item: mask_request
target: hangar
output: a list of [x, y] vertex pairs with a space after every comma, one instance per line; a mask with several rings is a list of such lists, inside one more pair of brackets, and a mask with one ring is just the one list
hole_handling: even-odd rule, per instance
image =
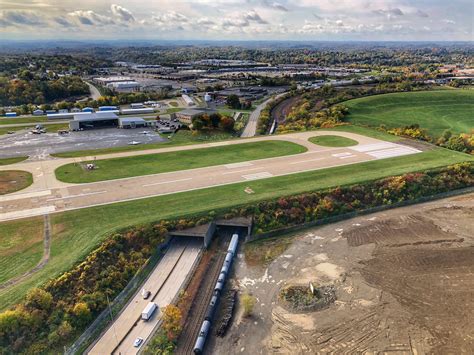
[[75, 131], [89, 129], [111, 127], [117, 127], [119, 124], [119, 119], [117, 115], [112, 112], [107, 111], [103, 112], [99, 112], [86, 114], [78, 114], [74, 115], [74, 119], [69, 122], [70, 130]]
[[146, 122], [143, 118], [137, 117], [123, 117], [119, 118], [119, 128], [134, 128], [147, 127], [148, 125], [147, 120]]

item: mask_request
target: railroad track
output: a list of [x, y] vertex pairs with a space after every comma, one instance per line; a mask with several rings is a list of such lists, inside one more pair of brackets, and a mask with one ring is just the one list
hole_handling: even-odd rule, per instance
[[221, 268], [226, 256], [226, 248], [222, 249], [222, 245], [227, 245], [230, 239], [226, 236], [220, 243], [216, 257], [211, 263], [211, 267], [208, 271], [204, 280], [205, 284], [200, 287], [193, 302], [192, 309], [188, 316], [188, 322], [186, 322], [180, 337], [181, 342], [178, 346], [175, 352], [176, 355], [188, 355], [193, 354], [194, 346], [204, 319], [206, 311], [212, 297], [215, 285], [219, 276]]

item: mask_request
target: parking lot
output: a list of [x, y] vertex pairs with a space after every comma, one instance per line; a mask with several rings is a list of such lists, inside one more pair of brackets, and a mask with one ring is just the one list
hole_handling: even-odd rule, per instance
[[[21, 131], [15, 134], [2, 136], [0, 138], [0, 157], [30, 156], [30, 160], [42, 160], [52, 153], [93, 149], [109, 148], [129, 145], [130, 143], [135, 142], [135, 144], [147, 144], [160, 142], [165, 140], [158, 135], [150, 128], [125, 129], [109, 128], [103, 129], [89, 130], [60, 135], [56, 133], [30, 134], [30, 132]], [[148, 131], [148, 135], [143, 133]]]

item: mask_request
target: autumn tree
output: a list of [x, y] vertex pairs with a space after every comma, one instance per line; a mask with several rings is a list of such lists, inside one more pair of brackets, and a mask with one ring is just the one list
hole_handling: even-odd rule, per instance
[[170, 304], [164, 308], [163, 313], [163, 328], [167, 335], [168, 339], [172, 340], [176, 339], [178, 335], [182, 328], [181, 326], [182, 314], [179, 308], [174, 305]]

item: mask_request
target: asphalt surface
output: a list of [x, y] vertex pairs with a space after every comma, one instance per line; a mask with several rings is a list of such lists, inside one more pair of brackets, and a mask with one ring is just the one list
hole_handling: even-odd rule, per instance
[[[0, 157], [30, 156], [30, 160], [47, 160], [49, 154], [72, 151], [91, 149], [98, 149], [125, 146], [134, 141], [146, 144], [162, 142], [167, 140], [162, 138], [151, 129], [149, 128], [128, 129], [106, 128], [107, 129], [89, 130], [76, 132], [72, 132], [66, 135], [60, 135], [56, 133], [32, 134], [29, 132], [20, 132], [10, 135], [6, 135], [0, 136]], [[147, 135], [143, 134], [144, 131], [150, 132]]]
[[[172, 302], [184, 285], [185, 281], [201, 251], [202, 241], [197, 238], [176, 238], [171, 244], [168, 250], [143, 285], [144, 289], [151, 292], [150, 298], [146, 300], [141, 296], [141, 287], [128, 304], [116, 318], [111, 326], [102, 334], [98, 340], [87, 353], [92, 355], [117, 354], [125, 355], [138, 353], [139, 349], [133, 345], [136, 338], [140, 337], [145, 340], [141, 347], [159, 324], [162, 316], [162, 309]], [[147, 304], [152, 301], [157, 304], [159, 308], [148, 321], [141, 320], [141, 314]]]
[[[193, 169], [121, 179], [82, 184], [63, 183], [55, 179], [54, 170], [64, 164], [90, 160], [95, 157], [69, 158], [32, 162], [27, 161], [6, 166], [1, 166], [0, 170], [25, 170], [33, 173], [34, 181], [30, 187], [16, 193], [0, 196], [0, 221], [16, 219], [106, 204], [217, 186], [267, 178], [343, 165], [418, 153], [416, 149], [355, 134], [343, 132], [320, 131], [261, 137], [245, 140], [237, 140], [157, 149], [145, 151], [135, 151], [118, 153], [102, 156], [101, 159], [185, 150], [228, 145], [267, 140], [281, 140], [293, 142], [307, 147], [308, 151], [301, 154]], [[344, 136], [358, 141], [360, 145], [344, 148], [331, 148], [318, 146], [308, 141], [312, 136], [334, 134]]]

